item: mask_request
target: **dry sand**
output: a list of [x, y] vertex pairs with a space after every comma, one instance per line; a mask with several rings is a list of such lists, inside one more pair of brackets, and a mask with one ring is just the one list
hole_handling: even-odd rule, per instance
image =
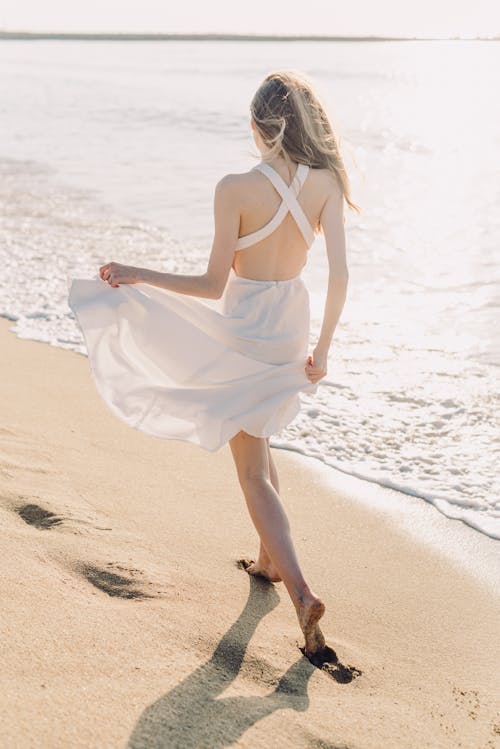
[[[155, 440], [125, 426], [108, 411], [95, 392], [86, 357], [38, 343], [16, 339], [7, 321], [0, 321], [0, 513], [1, 525], [1, 747], [97, 748], [282, 747], [345, 749], [492, 749], [500, 744], [500, 681], [498, 655], [500, 612], [498, 544], [459, 522], [447, 519], [427, 503], [348, 477], [311, 459], [275, 448], [274, 454], [300, 558], [309, 582], [328, 604], [322, 627], [340, 662], [327, 672], [314, 667], [300, 652], [301, 641], [294, 611], [282, 583], [274, 586], [251, 578], [235, 564], [238, 558], [256, 552], [256, 537], [237, 483], [228, 445], [213, 454], [180, 442]], [[343, 667], [354, 669], [352, 681], [343, 684]]]

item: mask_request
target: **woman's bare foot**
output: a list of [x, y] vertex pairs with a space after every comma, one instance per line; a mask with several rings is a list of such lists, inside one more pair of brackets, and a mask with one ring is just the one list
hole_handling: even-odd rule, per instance
[[244, 569], [251, 575], [262, 577], [270, 582], [280, 582], [282, 579], [276, 569], [271, 564], [265, 565], [259, 560], [255, 561], [247, 558], [239, 559], [239, 562]]
[[325, 612], [325, 604], [316, 596], [311, 594], [302, 598], [299, 602], [296, 608], [300, 626], [305, 638], [304, 655], [310, 656], [324, 649], [326, 643], [324, 636], [318, 624], [318, 622]]

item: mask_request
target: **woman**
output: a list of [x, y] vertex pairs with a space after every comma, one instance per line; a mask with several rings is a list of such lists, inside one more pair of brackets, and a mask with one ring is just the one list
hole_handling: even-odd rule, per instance
[[[290, 423], [300, 410], [299, 392], [316, 392], [318, 383], [326, 374], [328, 349], [345, 301], [348, 273], [346, 264], [343, 201], [358, 210], [349, 195], [349, 184], [330, 121], [308, 79], [294, 72], [275, 72], [265, 78], [251, 101], [251, 128], [263, 160], [247, 173], [226, 175], [216, 184], [214, 204], [215, 236], [206, 272], [200, 275], [171, 274], [109, 262], [99, 269], [100, 280], [73, 279], [69, 300], [84, 334], [97, 388], [109, 407], [126, 423], [156, 437], [189, 441], [213, 452], [228, 441], [248, 508], [261, 542], [257, 560], [242, 560], [247, 572], [272, 582], [283, 581], [293, 602], [305, 640], [304, 653], [309, 657], [320, 655], [326, 644], [318, 623], [326, 607], [303, 577], [291, 539], [289, 523], [279, 496], [279, 481], [268, 438]], [[309, 357], [309, 296], [300, 274], [310, 246], [317, 231], [324, 231], [330, 271], [324, 317], [319, 338]], [[219, 309], [204, 302], [200, 298], [221, 300]]]

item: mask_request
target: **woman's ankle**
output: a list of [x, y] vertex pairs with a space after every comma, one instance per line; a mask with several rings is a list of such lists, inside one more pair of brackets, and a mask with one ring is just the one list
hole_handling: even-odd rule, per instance
[[320, 597], [306, 585], [297, 593], [294, 602], [296, 608], [300, 608], [304, 606], [313, 602], [321, 601]]

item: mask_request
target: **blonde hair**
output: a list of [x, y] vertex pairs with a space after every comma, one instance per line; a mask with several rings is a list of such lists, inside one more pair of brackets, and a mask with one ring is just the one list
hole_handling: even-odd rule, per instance
[[314, 91], [312, 82], [304, 74], [293, 71], [277, 71], [267, 75], [255, 93], [250, 105], [250, 111], [256, 127], [268, 151], [262, 157], [264, 161], [270, 161], [279, 156], [316, 168], [328, 169], [335, 177], [341, 189], [348, 206], [353, 210], [361, 212], [360, 206], [352, 201], [349, 180], [340, 151], [338, 139], [335, 134], [325, 106]]

